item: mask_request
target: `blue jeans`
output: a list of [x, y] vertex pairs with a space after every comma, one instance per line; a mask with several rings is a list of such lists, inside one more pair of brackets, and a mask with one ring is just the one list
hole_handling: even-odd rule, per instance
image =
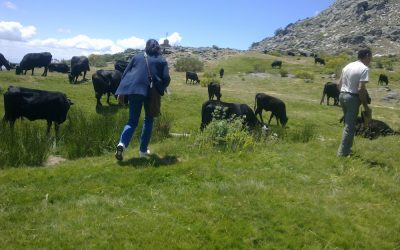
[[151, 136], [153, 124], [153, 118], [149, 112], [149, 100], [146, 96], [140, 95], [129, 95], [129, 118], [128, 123], [124, 127], [120, 138], [120, 142], [127, 148], [129, 144], [133, 135], [134, 131], [138, 125], [139, 119], [141, 114], [142, 106], [144, 106], [145, 114], [144, 123], [140, 139], [140, 152], [147, 152]]
[[360, 100], [358, 96], [351, 95], [347, 93], [340, 93], [339, 100], [343, 111], [344, 117], [344, 126], [341, 143], [337, 152], [337, 156], [347, 156], [350, 154], [355, 134], [356, 124], [358, 112], [359, 112]]

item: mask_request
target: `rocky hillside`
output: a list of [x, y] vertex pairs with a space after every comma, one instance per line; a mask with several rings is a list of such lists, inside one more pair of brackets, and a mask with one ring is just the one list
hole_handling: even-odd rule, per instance
[[332, 54], [339, 53], [345, 51], [352, 51], [356, 50], [360, 47], [367, 46], [373, 49], [373, 53], [384, 55], [393, 54], [400, 55], [400, 0], [337, 0], [331, 7], [314, 17], [301, 20], [276, 31], [274, 37], [267, 38], [252, 45], [250, 50], [267, 51], [280, 50], [298, 52], [319, 52], [321, 51]]

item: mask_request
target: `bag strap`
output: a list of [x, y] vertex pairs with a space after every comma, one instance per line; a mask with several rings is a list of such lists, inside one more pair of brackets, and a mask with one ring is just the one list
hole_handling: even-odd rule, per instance
[[153, 86], [153, 81], [149, 66], [148, 60], [147, 58], [148, 56], [146, 52], [144, 52], [144, 57], [146, 62], [148, 74], [149, 83], [151, 89]]

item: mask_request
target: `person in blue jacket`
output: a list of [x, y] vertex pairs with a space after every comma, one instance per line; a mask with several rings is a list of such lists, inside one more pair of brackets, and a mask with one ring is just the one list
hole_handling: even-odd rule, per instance
[[128, 146], [133, 135], [134, 131], [138, 124], [141, 113], [142, 107], [144, 107], [145, 116], [140, 140], [140, 149], [139, 156], [144, 157], [150, 154], [150, 150], [148, 148], [151, 136], [153, 124], [153, 118], [149, 111], [149, 88], [150, 84], [148, 68], [146, 62], [145, 57], [147, 53], [148, 66], [153, 79], [160, 79], [163, 83], [164, 87], [168, 86], [170, 82], [170, 78], [168, 64], [164, 57], [160, 53], [160, 47], [158, 42], [153, 39], [149, 39], [146, 43], [145, 51], [143, 53], [139, 53], [133, 57], [122, 75], [122, 79], [116, 93], [119, 103], [123, 103], [125, 98], [127, 97], [129, 101], [129, 119], [122, 131], [119, 142], [117, 146], [115, 155], [116, 159], [120, 161], [123, 160], [123, 152]]

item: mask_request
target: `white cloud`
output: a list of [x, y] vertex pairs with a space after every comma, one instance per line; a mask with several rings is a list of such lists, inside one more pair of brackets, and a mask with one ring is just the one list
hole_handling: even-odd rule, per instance
[[[54, 59], [68, 59], [76, 55], [105, 54], [114, 54], [123, 51], [128, 48], [139, 49], [144, 49], [146, 41], [144, 39], [133, 36], [115, 41], [107, 39], [92, 38], [86, 35], [79, 35], [69, 38], [58, 39], [54, 38], [40, 39], [30, 39], [36, 32], [36, 28], [32, 26], [23, 27], [22, 25], [17, 22], [0, 22], [0, 47], [6, 48], [10, 52], [9, 55], [13, 60], [11, 61], [18, 62], [26, 53], [37, 52], [42, 52], [47, 51], [52, 53]], [[171, 45], [174, 45], [181, 42], [182, 38], [179, 33], [176, 32], [167, 37]], [[163, 41], [165, 38], [159, 39]]]
[[36, 28], [33, 26], [24, 26], [22, 25], [18, 22], [14, 22], [0, 21], [0, 39], [14, 41], [25, 41], [32, 37], [32, 36], [36, 34]]
[[318, 10], [314, 12], [314, 16], [316, 16], [320, 14], [322, 12]]
[[177, 45], [181, 42], [182, 38], [178, 32], [175, 32], [170, 35], [171, 36], [161, 38], [159, 39], [159, 43], [162, 44], [166, 38], [169, 40], [169, 44], [173, 46]]
[[119, 40], [118, 39], [116, 43], [117, 45], [126, 49], [129, 48], [140, 49], [144, 49], [146, 41], [144, 39], [140, 38], [139, 38], [132, 36], [132, 37], [124, 39]]
[[5, 1], [7, 2], [3, 2], [3, 6], [9, 9], [11, 9], [15, 10], [17, 7], [15, 4], [9, 1]]

